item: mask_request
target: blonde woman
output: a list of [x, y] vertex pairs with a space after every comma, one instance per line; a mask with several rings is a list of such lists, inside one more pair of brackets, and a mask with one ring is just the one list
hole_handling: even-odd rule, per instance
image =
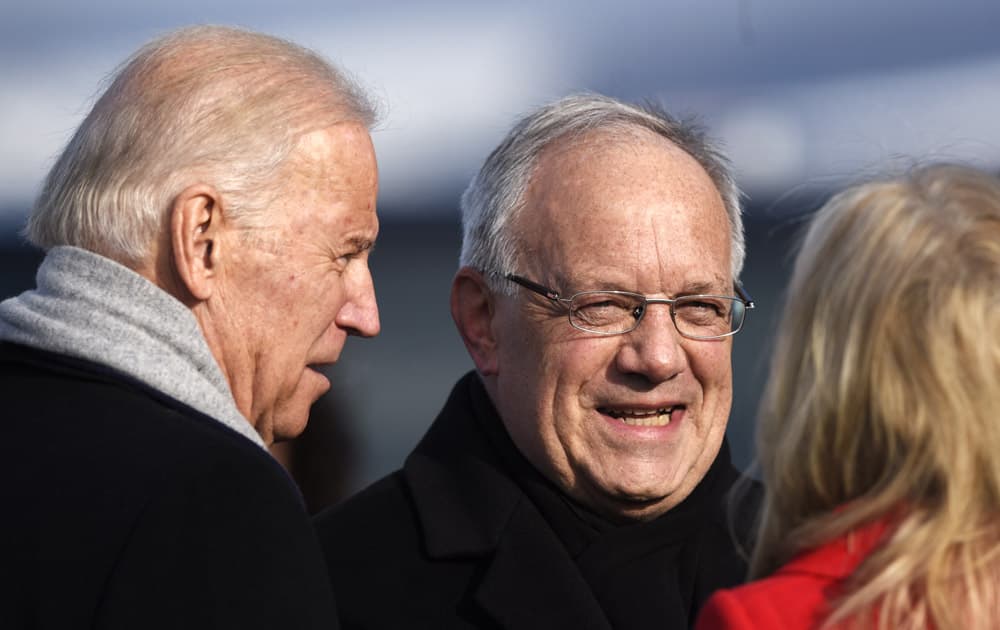
[[858, 186], [835, 197], [814, 217], [795, 265], [760, 418], [757, 446], [767, 493], [758, 542], [752, 556], [750, 585], [715, 593], [701, 613], [698, 630], [722, 628], [1000, 628], [1000, 228], [1000, 180], [967, 167], [943, 165], [920, 169], [903, 178]]

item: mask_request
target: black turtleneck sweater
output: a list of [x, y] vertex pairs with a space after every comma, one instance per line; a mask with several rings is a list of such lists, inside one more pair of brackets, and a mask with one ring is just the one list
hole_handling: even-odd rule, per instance
[[512, 443], [479, 378], [472, 372], [457, 383], [447, 403], [403, 467], [342, 504], [319, 515], [317, 523], [344, 628], [433, 628], [610, 630], [684, 629], [693, 625], [699, 607], [715, 589], [737, 585], [745, 579], [746, 564], [730, 532], [746, 541], [761, 495], [759, 483], [750, 483], [741, 509], [729, 518], [729, 493], [740, 474], [732, 467], [725, 444], [703, 480], [684, 502], [653, 521], [615, 524], [575, 503], [535, 470]]
[[[573, 500], [534, 468], [513, 443], [480, 381], [476, 379], [469, 387], [480, 424], [514, 481], [532, 501], [564, 546], [593, 592], [612, 627], [636, 630], [682, 627], [676, 620], [694, 621], [693, 607], [700, 608], [707, 593], [696, 593], [694, 576], [698, 573], [705, 552], [712, 554], [713, 550], [700, 548], [699, 533], [705, 526], [705, 519], [727, 519], [726, 505], [738, 505], [728, 499], [729, 491], [737, 477], [731, 463], [728, 444], [724, 441], [719, 453], [703, 479], [682, 503], [655, 519], [624, 524], [614, 523]], [[728, 550], [723, 554], [713, 554], [713, 564], [738, 574], [746, 573], [745, 560]]]

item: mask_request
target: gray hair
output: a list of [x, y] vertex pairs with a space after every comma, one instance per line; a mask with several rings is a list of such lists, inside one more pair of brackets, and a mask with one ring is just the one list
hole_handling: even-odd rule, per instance
[[177, 195], [186, 187], [199, 182], [215, 186], [224, 200], [228, 219], [248, 227], [260, 222], [275, 194], [282, 167], [301, 135], [345, 121], [356, 121], [370, 128], [378, 117], [373, 104], [351, 78], [315, 53], [275, 37], [230, 27], [198, 26], [179, 30], [146, 44], [123, 65], [86, 117], [47, 176], [25, 230], [30, 241], [44, 249], [59, 245], [74, 245], [130, 265], [146, 260]]
[[595, 130], [626, 131], [645, 129], [665, 138], [690, 155], [704, 168], [718, 190], [728, 214], [731, 237], [732, 274], [734, 280], [738, 279], [745, 258], [745, 244], [741, 211], [741, 194], [730, 171], [729, 162], [697, 123], [676, 119], [656, 105], [631, 105], [603, 95], [584, 93], [562, 98], [533, 111], [519, 121], [487, 159], [462, 196], [461, 201], [463, 238], [459, 264], [481, 270], [494, 290], [509, 294], [514, 288], [498, 281], [507, 274], [517, 272], [518, 239], [512, 224], [525, 205], [526, 192], [540, 155], [553, 142], [569, 135], [578, 135]]

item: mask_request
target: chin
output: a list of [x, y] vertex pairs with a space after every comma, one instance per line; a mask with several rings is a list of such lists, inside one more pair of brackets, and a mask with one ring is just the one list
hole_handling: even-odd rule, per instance
[[273, 439], [276, 442], [291, 440], [301, 435], [305, 429], [308, 423], [310, 406], [294, 405], [297, 409], [293, 410], [288, 408], [280, 410], [275, 413], [271, 427]]
[[607, 487], [607, 492], [622, 501], [641, 504], [664, 500], [677, 491], [681, 484], [674, 480], [675, 470], [664, 470], [664, 466], [658, 465], [651, 469], [635, 470], [633, 475], [629, 475], [628, 467], [620, 467], [621, 475], [614, 484]]
[[304, 431], [308, 423], [308, 415], [299, 420], [289, 421], [283, 421], [280, 425], [275, 427], [274, 434], [274, 438], [275, 442], [287, 441], [299, 437]]
[[624, 523], [652, 520], [669, 510], [665, 497], [647, 498], [642, 498], [635, 496], [618, 496], [605, 499], [601, 505], [591, 506], [595, 511], [600, 513], [613, 522]]
[[325, 377], [321, 377], [323, 386], [317, 387], [315, 382], [301, 381], [293, 392], [279, 399], [273, 410], [271, 426], [275, 441], [284, 441], [293, 439], [302, 434], [308, 424], [313, 406], [324, 394], [329, 388], [329, 383]]
[[664, 485], [661, 478], [658, 483], [638, 483], [607, 488], [599, 488], [597, 498], [601, 505], [597, 506], [600, 511], [624, 520], [650, 520], [667, 511], [678, 502], [672, 499], [678, 489], [674, 484]]

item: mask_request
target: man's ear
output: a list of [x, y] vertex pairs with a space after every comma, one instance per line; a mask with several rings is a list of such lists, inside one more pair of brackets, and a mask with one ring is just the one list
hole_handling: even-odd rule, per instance
[[176, 273], [187, 290], [197, 301], [204, 301], [211, 296], [219, 270], [221, 240], [220, 236], [223, 228], [221, 197], [212, 186], [197, 184], [185, 188], [175, 199], [171, 212], [170, 230], [173, 260]]
[[469, 267], [461, 267], [453, 278], [450, 303], [452, 316], [465, 345], [480, 374], [484, 376], [495, 375], [497, 371], [497, 358], [496, 343], [492, 323], [494, 312], [493, 294], [481, 273]]

